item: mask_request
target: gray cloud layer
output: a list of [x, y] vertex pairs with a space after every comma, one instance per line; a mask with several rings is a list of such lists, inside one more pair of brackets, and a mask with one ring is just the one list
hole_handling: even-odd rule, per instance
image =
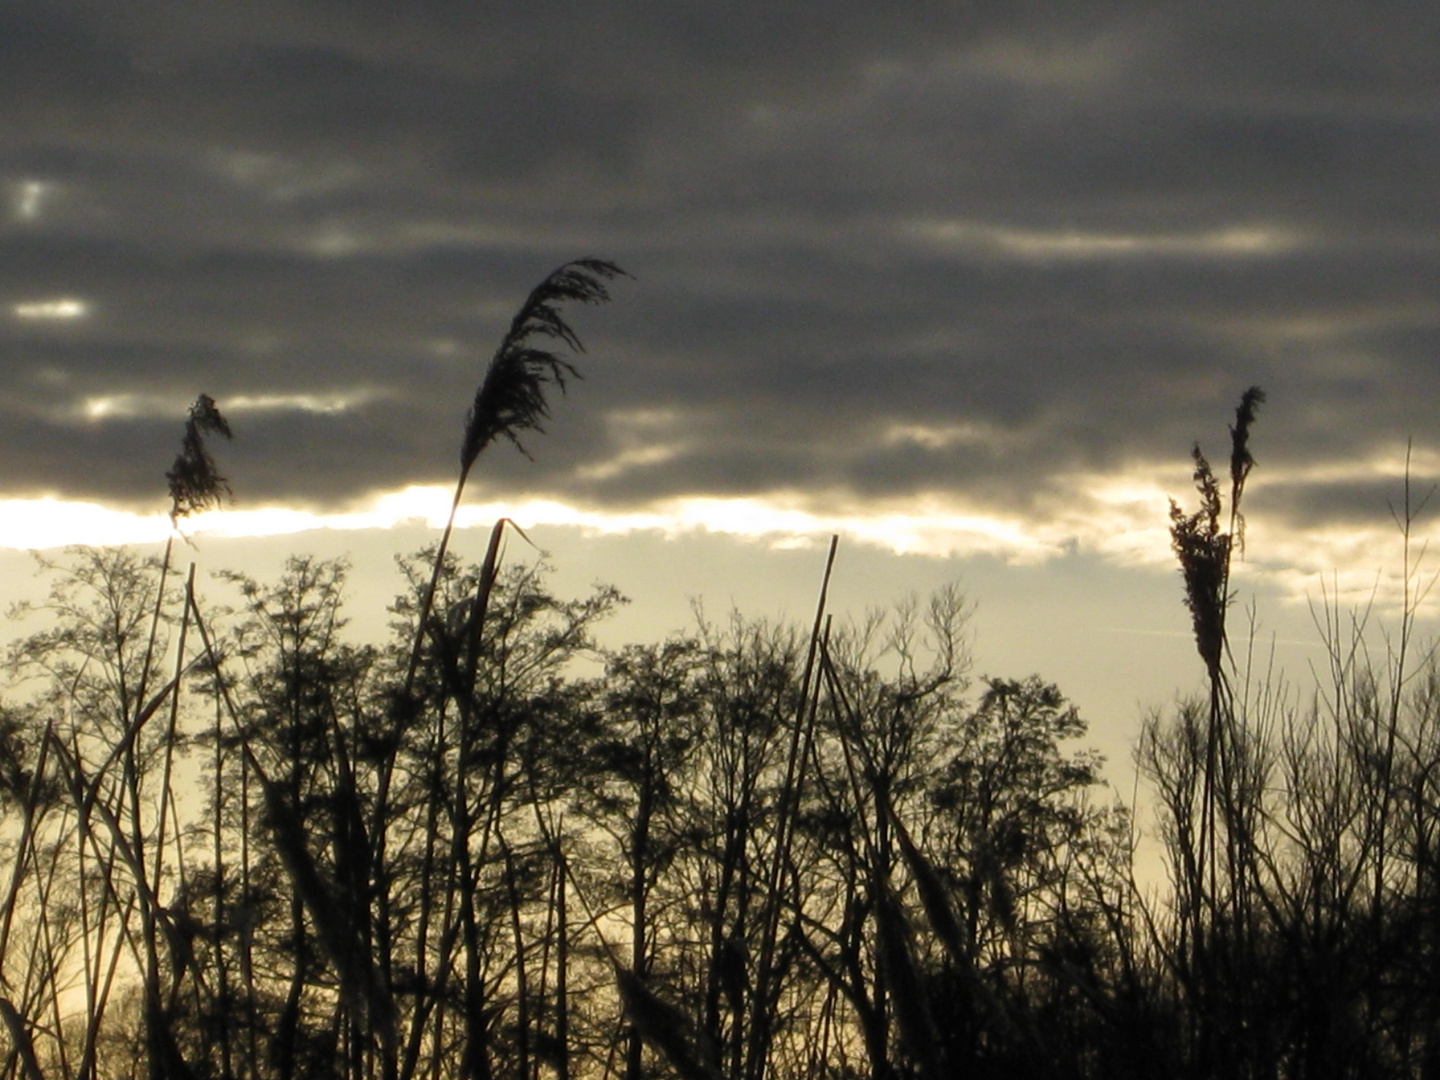
[[[624, 2], [532, 5], [456, 2], [65, 3], [13, 0], [0, 18], [0, 491], [159, 502], [185, 404], [200, 391], [243, 404], [223, 460], [241, 500], [339, 503], [373, 489], [452, 478], [465, 405], [510, 313], [539, 276], [571, 256], [600, 253], [633, 271], [611, 307], [571, 313], [593, 352], [530, 461], [496, 446], [479, 469], [492, 492], [548, 492], [602, 507], [685, 493], [737, 494], [797, 489], [875, 496], [952, 489], [981, 504], [1021, 511], [1076, 471], [1184, 454], [1195, 434], [1217, 437], [1241, 389], [1258, 382], [1272, 394], [1255, 441], [1263, 466], [1351, 459], [1412, 435], [1423, 444], [1440, 407], [1440, 12], [1405, 4], [1027, 5]], [[1387, 515], [1372, 483], [1274, 488], [1274, 512], [1308, 524]], [[87, 304], [84, 318], [47, 318], [37, 306], [69, 297]]]

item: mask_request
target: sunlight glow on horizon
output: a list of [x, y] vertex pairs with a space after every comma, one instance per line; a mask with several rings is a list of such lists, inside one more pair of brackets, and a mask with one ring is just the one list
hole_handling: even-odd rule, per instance
[[[830, 536], [895, 554], [943, 558], [988, 557], [1019, 567], [1077, 555], [1097, 557], [1112, 565], [1167, 570], [1173, 567], [1168, 512], [1172, 476], [1157, 467], [1137, 467], [1126, 474], [1069, 476], [1058, 494], [1037, 501], [1027, 515], [981, 510], [941, 493], [901, 499], [858, 501], [808, 499], [796, 494], [746, 498], [697, 496], [662, 499], [636, 509], [603, 510], [542, 498], [467, 502], [457, 514], [457, 529], [486, 529], [503, 516], [525, 529], [541, 526], [577, 528], [583, 535], [614, 536], [643, 532], [674, 538], [702, 532], [754, 542], [773, 549], [821, 548]], [[1325, 597], [1347, 604], [1395, 606], [1404, 595], [1401, 543], [1388, 520], [1298, 531], [1258, 513], [1250, 515], [1248, 552], [1235, 564], [1236, 587], [1264, 583], [1298, 603]], [[372, 496], [333, 512], [282, 506], [225, 509], [196, 515], [181, 522], [185, 536], [234, 539], [285, 536], [311, 531], [382, 531], [416, 523], [437, 531], [443, 527], [453, 492], [445, 485], [417, 485]], [[162, 542], [171, 531], [165, 512], [144, 513], [52, 497], [0, 500], [0, 549], [44, 549], [80, 544], [142, 544]], [[1417, 528], [1412, 559], [1430, 530]]]
[[52, 186], [46, 182], [32, 179], [23, 181], [13, 185], [12, 207], [14, 216], [23, 222], [34, 222], [40, 218], [44, 201]]
[[[659, 500], [646, 507], [628, 510], [596, 510], [542, 498], [462, 504], [456, 522], [458, 529], [485, 528], [504, 516], [522, 526], [571, 526], [596, 535], [621, 535], [642, 530], [672, 536], [699, 531], [757, 540], [778, 547], [821, 545], [832, 532], [897, 553], [943, 557], [983, 554], [1018, 562], [1042, 561], [1086, 545], [1076, 537], [1059, 535], [1081, 519], [1046, 524], [968, 510], [939, 496], [851, 505], [835, 513], [819, 513], [798, 496], [740, 497], [689, 496]], [[292, 507], [234, 508], [197, 514], [181, 523], [186, 535], [234, 538], [288, 535], [311, 530], [382, 530], [417, 521], [437, 530], [443, 527], [453, 492], [443, 485], [418, 485], [374, 496], [339, 511], [318, 511]], [[169, 531], [168, 517], [161, 511], [148, 514], [53, 497], [0, 500], [0, 547], [19, 549], [55, 547], [82, 543], [121, 544], [162, 541]], [[1113, 513], [1101, 530], [1114, 528]]]
[[914, 444], [931, 451], [942, 450], [956, 445], [965, 446], [996, 445], [1008, 437], [998, 426], [978, 422], [969, 421], [942, 425], [907, 422], [889, 424], [882, 437], [883, 444], [887, 446]]

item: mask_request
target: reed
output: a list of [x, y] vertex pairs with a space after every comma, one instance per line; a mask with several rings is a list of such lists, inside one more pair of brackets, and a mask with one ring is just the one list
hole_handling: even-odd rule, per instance
[[[201, 393], [190, 407], [182, 435], [181, 448], [170, 469], [165, 473], [171, 502], [169, 513], [171, 529], [166, 541], [137, 698], [142, 707], [162, 609], [174, 542], [182, 520], [193, 514], [220, 507], [232, 493], [227, 479], [221, 475], [208, 445], [207, 436], [217, 435], [229, 439], [234, 436], [230, 426], [209, 394]], [[144, 722], [137, 717], [137, 725]]]
[[1242, 872], [1244, 838], [1237, 827], [1237, 807], [1218, 804], [1233, 792], [1233, 785], [1219, 774], [1231, 772], [1242, 735], [1237, 729], [1233, 694], [1225, 663], [1229, 652], [1226, 619], [1231, 600], [1230, 587], [1232, 556], [1243, 543], [1244, 521], [1241, 506], [1244, 488], [1254, 464], [1248, 442], [1258, 406], [1266, 396], [1257, 386], [1243, 393], [1231, 428], [1229, 528], [1222, 528], [1224, 509], [1220, 484], [1198, 444], [1193, 448], [1194, 482], [1200, 497], [1200, 508], [1187, 516], [1173, 500], [1170, 509], [1172, 545], [1180, 565], [1197, 648], [1207, 671], [1210, 711], [1206, 728], [1199, 829], [1199, 846], [1192, 879], [1186, 884], [1190, 894], [1186, 917], [1196, 949], [1191, 964], [1205, 966], [1206, 919], [1213, 920], [1221, 882], [1220, 845], [1222, 835], [1226, 845], [1224, 872], [1233, 880]]
[[447, 520], [435, 556], [434, 568], [422, 601], [404, 687], [406, 699], [412, 691], [435, 592], [468, 477], [481, 452], [498, 438], [506, 438], [524, 453], [521, 436], [528, 431], [540, 431], [549, 414], [548, 387], [564, 391], [567, 378], [578, 377], [578, 370], [555, 349], [561, 345], [574, 352], [584, 352], [582, 341], [563, 316], [562, 307], [565, 303], [598, 304], [610, 300], [607, 282], [626, 273], [613, 262], [589, 257], [568, 262], [550, 273], [532, 291], [517, 312], [490, 361], [467, 415], [460, 451], [460, 470]]

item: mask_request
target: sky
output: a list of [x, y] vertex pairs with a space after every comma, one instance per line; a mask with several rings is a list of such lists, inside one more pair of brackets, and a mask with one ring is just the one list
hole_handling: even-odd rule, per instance
[[[292, 549], [350, 554], [365, 602], [393, 590], [390, 556], [431, 539], [453, 488], [465, 410], [510, 316], [544, 274], [579, 255], [613, 259], [633, 276], [613, 283], [611, 303], [566, 312], [589, 351], [528, 455], [492, 445], [471, 477], [460, 544], [478, 558], [489, 522], [506, 514], [539, 538], [567, 586], [608, 579], [636, 599], [622, 629], [633, 636], [685, 626], [691, 601], [807, 620], [831, 532], [842, 536], [836, 595], [858, 607], [956, 579], [976, 603], [977, 674], [1046, 674], [1089, 711], [1116, 758], [1144, 711], [1193, 686], [1199, 675], [1166, 532], [1170, 497], [1194, 507], [1189, 451], [1197, 439], [1224, 469], [1234, 408], [1247, 386], [1263, 387], [1239, 588], [1301, 673], [1314, 659], [1311, 605], [1398, 602], [1406, 473], [1417, 510], [1440, 474], [1440, 7], [1410, 3], [905, 3], [491, 2], [6, 0], [0, 22], [0, 592], [34, 591], [23, 550], [83, 542], [156, 543], [167, 532], [165, 480], [189, 402], [208, 392], [236, 431], [215, 453], [235, 492], [229, 508], [189, 525], [205, 561], [275, 568]], [[1412, 530], [1418, 555], [1432, 519], [1421, 511]]]

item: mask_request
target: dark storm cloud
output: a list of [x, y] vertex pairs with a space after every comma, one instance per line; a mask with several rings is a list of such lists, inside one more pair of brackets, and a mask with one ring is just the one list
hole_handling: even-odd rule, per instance
[[[1440, 48], [1440, 15], [1401, 5], [1030, 5], [600, 4], [139, 3], [15, 3], [0, 10], [0, 475], [4, 492], [164, 501], [160, 481], [195, 393], [241, 403], [224, 463], [240, 500], [340, 505], [369, 491], [452, 477], [466, 404], [512, 311], [543, 273], [574, 255], [601, 253], [634, 272], [609, 307], [569, 313], [593, 353], [528, 460], [499, 445], [481, 463], [479, 483], [493, 494], [547, 493], [602, 507], [677, 495], [814, 491], [870, 498], [952, 490], [979, 504], [1020, 512], [1063, 495], [1072, 475], [1184, 456], [1195, 437], [1216, 448], [1239, 391], [1257, 382], [1272, 394], [1255, 437], [1262, 469], [1350, 459], [1433, 429], [1440, 389]], [[1276, 510], [1311, 525], [1385, 510], [1367, 490], [1322, 486], [1276, 495]]]

